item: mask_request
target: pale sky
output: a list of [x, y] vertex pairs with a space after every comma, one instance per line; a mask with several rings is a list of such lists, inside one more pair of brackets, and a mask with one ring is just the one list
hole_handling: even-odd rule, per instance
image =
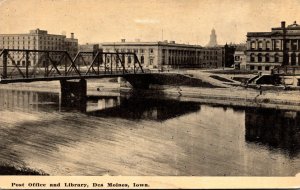
[[75, 32], [75, 37], [79, 39], [80, 44], [91, 42], [93, 43], [119, 41], [122, 37], [128, 41], [132, 41], [138, 37], [142, 41], [157, 41], [162, 40], [162, 29], [163, 31], [163, 40], [174, 40], [178, 43], [200, 44], [204, 46], [208, 43], [211, 29], [215, 28], [217, 36], [217, 40], [219, 44], [223, 44], [231, 42], [235, 43], [246, 42], [246, 32], [266, 31], [270, 31], [271, 27], [275, 27], [280, 26], [280, 22], [284, 20], [289, 24], [297, 20], [300, 24], [300, 0], [186, 0], [25, 0], [0, 0], [0, 33], [27, 33], [32, 29], [40, 28], [54, 34], [61, 34], [64, 30], [69, 38], [71, 32]]

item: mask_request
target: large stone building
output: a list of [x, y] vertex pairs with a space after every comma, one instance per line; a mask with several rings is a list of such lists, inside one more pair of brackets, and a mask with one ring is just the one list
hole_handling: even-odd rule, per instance
[[247, 69], [250, 70], [265, 71], [269, 71], [275, 67], [280, 66], [299, 66], [300, 62], [300, 26], [296, 22], [286, 27], [285, 22], [281, 22], [281, 27], [272, 28], [271, 32], [247, 32]]
[[[30, 30], [30, 32], [26, 34], [0, 34], [0, 49], [31, 50], [59, 50], [68, 51], [72, 58], [75, 56], [78, 50], [78, 40], [74, 38], [74, 33], [71, 33], [71, 38], [68, 38], [64, 35], [50, 34], [45, 30], [36, 29], [34, 30]], [[21, 66], [25, 66], [25, 58], [22, 52], [12, 52], [11, 57], [15, 60], [17, 65]], [[34, 55], [31, 55], [29, 59], [29, 65], [35, 65], [41, 57], [41, 53], [34, 53]], [[8, 60], [8, 64], [12, 64], [9, 58]], [[59, 59], [57, 55], [57, 57], [53, 57], [53, 59]]]
[[[213, 67], [211, 68], [222, 67], [224, 64], [224, 57], [225, 53], [223, 47], [215, 47], [205, 48], [198, 45], [178, 44], [174, 41], [152, 42], [141, 42], [139, 39], [134, 42], [126, 42], [124, 38], [119, 42], [101, 43], [103, 52], [131, 52], [136, 54], [140, 62], [144, 68], [149, 69], [157, 69], [161, 70], [175, 68], [192, 68]], [[125, 63], [126, 67], [133, 67], [133, 60], [132, 56], [127, 56], [125, 59]]]

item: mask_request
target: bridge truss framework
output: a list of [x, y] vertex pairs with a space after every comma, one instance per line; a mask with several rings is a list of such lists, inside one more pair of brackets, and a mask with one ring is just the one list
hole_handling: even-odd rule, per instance
[[[26, 81], [26, 79], [64, 78], [73, 77], [81, 78], [97, 76], [110, 75], [133, 74], [144, 73], [143, 67], [135, 53], [125, 52], [104, 52], [100, 51], [94, 52], [83, 52], [79, 51], [73, 59], [67, 51], [49, 50], [36, 50], [14, 49], [2, 49], [0, 52], [0, 76], [2, 80], [15, 80], [17, 79]], [[131, 65], [125, 65], [125, 59], [129, 57], [133, 60]]]

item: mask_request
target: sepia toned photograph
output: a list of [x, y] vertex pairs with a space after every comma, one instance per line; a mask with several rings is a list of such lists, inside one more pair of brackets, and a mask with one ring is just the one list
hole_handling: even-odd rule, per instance
[[[238, 0], [81, 0], [0, 0], [0, 176], [139, 176], [258, 177], [295, 177], [300, 170], [300, 0], [254, 0], [250, 1]], [[77, 187], [88, 188], [101, 187], [93, 184], [80, 185], [80, 181], [68, 183], [56, 187], [72, 188]], [[128, 186], [138, 188], [150, 187], [145, 184], [134, 183]], [[25, 187], [16, 182], [11, 188]], [[112, 184], [111, 188], [126, 186]]]

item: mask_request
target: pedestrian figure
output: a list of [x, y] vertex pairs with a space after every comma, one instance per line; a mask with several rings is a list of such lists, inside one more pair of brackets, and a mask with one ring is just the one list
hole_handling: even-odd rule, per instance
[[259, 88], [260, 92], [260, 95], [262, 95], [262, 88], [260, 84]]
[[181, 91], [183, 90], [178, 86], [177, 89], [180, 97], [182, 95]]

